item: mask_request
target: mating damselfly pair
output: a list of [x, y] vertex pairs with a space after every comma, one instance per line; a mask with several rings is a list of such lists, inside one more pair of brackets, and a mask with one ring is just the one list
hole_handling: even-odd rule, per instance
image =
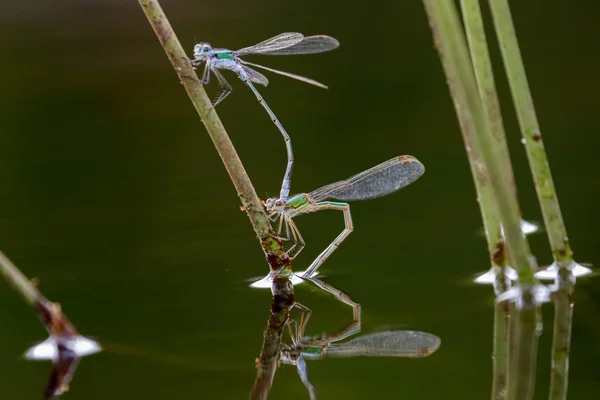
[[[328, 88], [323, 84], [308, 78], [274, 69], [242, 60], [242, 56], [258, 54], [267, 55], [284, 55], [320, 53], [338, 48], [339, 43], [336, 39], [325, 35], [304, 36], [299, 33], [283, 33], [258, 44], [235, 51], [221, 48], [213, 48], [209, 43], [197, 43], [194, 48], [194, 59], [190, 61], [195, 65], [205, 63], [200, 82], [204, 84], [209, 83], [211, 73], [217, 78], [221, 91], [213, 106], [217, 105], [232, 92], [232, 88], [219, 71], [225, 69], [234, 71], [238, 76], [252, 91], [284, 138], [286, 145], [288, 161], [279, 197], [266, 200], [267, 211], [272, 220], [279, 220], [277, 235], [281, 238], [294, 243], [287, 251], [292, 258], [298, 255], [305, 246], [305, 242], [293, 220], [295, 216], [312, 212], [329, 209], [343, 211], [345, 228], [327, 248], [318, 256], [304, 273], [304, 277], [312, 277], [319, 267], [352, 231], [354, 227], [348, 203], [325, 201], [329, 199], [346, 201], [371, 199], [387, 195], [408, 185], [420, 177], [424, 171], [423, 165], [413, 156], [398, 156], [345, 180], [328, 185], [314, 191], [289, 197], [294, 160], [291, 139], [278, 119], [253, 84], [257, 83], [265, 86], [269, 83], [267, 78], [251, 66], [296, 79], [319, 87]], [[283, 228], [285, 226], [285, 237], [281, 237]]]

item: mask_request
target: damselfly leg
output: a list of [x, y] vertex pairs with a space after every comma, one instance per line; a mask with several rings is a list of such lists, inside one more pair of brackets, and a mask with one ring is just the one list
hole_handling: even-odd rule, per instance
[[305, 278], [310, 278], [325, 261], [339, 246], [348, 235], [353, 231], [354, 227], [350, 211], [350, 207], [347, 203], [331, 202], [320, 202], [315, 205], [315, 211], [326, 210], [339, 210], [343, 212], [344, 218], [345, 228], [331, 244], [315, 259], [304, 273], [302, 277]]

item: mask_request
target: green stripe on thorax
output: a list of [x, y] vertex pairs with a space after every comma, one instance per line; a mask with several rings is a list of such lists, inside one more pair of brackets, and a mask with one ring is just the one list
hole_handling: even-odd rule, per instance
[[302, 349], [302, 353], [315, 354], [321, 354], [324, 348], [322, 347], [324, 346], [306, 346], [306, 347]]
[[234, 57], [232, 52], [228, 50], [222, 50], [218, 51], [215, 51], [214, 54], [218, 59], [233, 59]]
[[291, 209], [296, 209], [296, 210], [304, 206], [312, 204], [306, 194], [297, 194], [299, 195], [295, 195], [288, 200], [286, 204], [286, 208]]

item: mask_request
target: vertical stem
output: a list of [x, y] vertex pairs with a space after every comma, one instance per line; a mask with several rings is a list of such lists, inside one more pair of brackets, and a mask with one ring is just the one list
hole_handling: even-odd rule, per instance
[[503, 165], [506, 170], [506, 175], [514, 192], [516, 198], [516, 187], [502, 119], [501, 110], [497, 94], [487, 43], [481, 12], [479, 4], [479, 0], [461, 0], [461, 5], [468, 43], [483, 108], [489, 123], [489, 132], [494, 142], [494, 148], [503, 160]]
[[489, 0], [491, 10], [504, 62], [505, 67], [523, 138], [544, 220], [555, 259], [561, 263], [570, 263], [573, 259], [567, 239], [567, 235], [556, 193], [535, 110], [519, 48], [509, 6], [507, 0]]
[[529, 247], [520, 228], [520, 218], [517, 202], [501, 158], [494, 149], [494, 142], [488, 132], [488, 124], [480, 101], [478, 89], [464, 37], [454, 4], [448, 1], [423, 0], [430, 19], [430, 24], [448, 81], [451, 93], [464, 135], [472, 146], [466, 150], [471, 154], [475, 152], [481, 154], [482, 165], [475, 165], [476, 169], [481, 176], [489, 178], [492, 197], [492, 201], [496, 206], [504, 231], [505, 239], [508, 245], [510, 262], [518, 272], [520, 282], [533, 284], [535, 280], [529, 261], [530, 255]]
[[[487, 117], [489, 132], [494, 143], [494, 149], [502, 160], [503, 167], [516, 199], [517, 196], [516, 187], [503, 125], [500, 107], [497, 95], [479, 3], [479, 0], [461, 0], [461, 7], [472, 61], [484, 112]], [[494, 314], [493, 371], [492, 400], [500, 400], [506, 397], [506, 392], [508, 368], [508, 357], [510, 317], [510, 307], [506, 304], [496, 304]], [[510, 283], [506, 276], [506, 266], [505, 257], [501, 258], [499, 262], [494, 261], [498, 258], [492, 256], [492, 267], [497, 271], [495, 275], [495, 289], [496, 296], [509, 289]], [[490, 223], [486, 223], [486, 233], [488, 240], [488, 248], [491, 255], [498, 251], [494, 243], [499, 243], [503, 240], [497, 213], [490, 215], [493, 219], [492, 226], [496, 231], [490, 231], [487, 227]]]
[[553, 400], [566, 399], [568, 382], [568, 364], [573, 313], [573, 295], [575, 280], [572, 270], [574, 268], [573, 255], [567, 235], [552, 177], [524, 67], [508, 2], [507, 0], [489, 0], [491, 10], [517, 115], [537, 193], [555, 263], [558, 268], [556, 282], [558, 291], [554, 295], [555, 310], [552, 355], [551, 385], [549, 398]]
[[277, 241], [266, 214], [239, 157], [220, 120], [200, 82], [158, 1], [154, 0], [138, 0], [141, 6], [174, 68], [180, 80], [204, 124], [222, 160], [237, 191], [242, 204], [259, 239], [269, 262], [272, 270], [278, 270], [285, 265], [289, 266], [289, 259], [282, 259], [284, 252], [281, 242]]
[[467, 153], [481, 152], [483, 163], [476, 166], [489, 181], [492, 195], [504, 232], [510, 262], [517, 270], [519, 278], [520, 306], [518, 323], [516, 327], [517, 349], [515, 356], [510, 358], [511, 365], [508, 386], [509, 398], [529, 400], [533, 392], [535, 373], [533, 367], [537, 351], [537, 331], [539, 324], [536, 299], [533, 292], [536, 282], [533, 269], [530, 264], [531, 254], [526, 240], [520, 228], [520, 217], [516, 198], [501, 157], [494, 148], [494, 141], [489, 132], [490, 124], [484, 111], [462, 29], [453, 1], [423, 0], [438, 51], [441, 59], [464, 136], [468, 136], [471, 146], [467, 146]]

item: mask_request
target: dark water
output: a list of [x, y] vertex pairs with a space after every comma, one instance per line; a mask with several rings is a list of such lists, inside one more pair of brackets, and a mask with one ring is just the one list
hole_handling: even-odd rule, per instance
[[[254, 359], [258, 356], [271, 300], [269, 291], [249, 289], [247, 279], [266, 274], [268, 267], [219, 157], [136, 2], [23, 1], [0, 4], [0, 247], [29, 277], [39, 277], [44, 295], [61, 303], [66, 313], [82, 333], [99, 338], [108, 351], [83, 360], [67, 397], [75, 399], [132, 399], [247, 398], [255, 377]], [[247, 46], [284, 31], [331, 34], [343, 43], [337, 51], [316, 56], [251, 59], [257, 62], [312, 77], [329, 85], [326, 91], [270, 74], [271, 85], [262, 92], [291, 135], [297, 160], [292, 192], [309, 190], [353, 174], [399, 154], [413, 154], [428, 168], [422, 179], [393, 196], [352, 205], [356, 230], [321, 269], [326, 281], [344, 290], [363, 306], [363, 332], [394, 329], [424, 330], [442, 337], [442, 347], [432, 356], [422, 360], [362, 358], [307, 361], [312, 381], [321, 399], [395, 399], [488, 398], [491, 378], [492, 290], [468, 282], [489, 265], [478, 208], [460, 133], [421, 2], [376, 1], [363, 4], [341, 1], [255, 1], [163, 1], [164, 7], [183, 44], [190, 50], [195, 38], [233, 49]], [[597, 2], [513, 2], [513, 13], [568, 232], [579, 262], [600, 263], [595, 228], [600, 222], [596, 207], [600, 193], [597, 158], [600, 141], [597, 125], [600, 59], [598, 51], [600, 9]], [[261, 197], [277, 194], [285, 162], [283, 142], [263, 111], [233, 74], [226, 74], [235, 92], [217, 109]], [[0, 283], [0, 399], [38, 399], [51, 364], [26, 362], [18, 357], [30, 344], [46, 336], [33, 313], [5, 283]], [[599, 280], [579, 280], [571, 362], [570, 399], [591, 399], [600, 388], [597, 360], [600, 355]], [[500, 73], [499, 87], [523, 213], [528, 220], [541, 221], [507, 86]], [[306, 283], [296, 287], [297, 300], [314, 310], [307, 333], [337, 330], [352, 319], [351, 309]], [[293, 265], [302, 270], [342, 229], [340, 213], [325, 212], [296, 219], [308, 246]], [[278, 369], [270, 398], [305, 399], [309, 397], [292, 366]], [[541, 339], [536, 399], [547, 398], [552, 311], [549, 305], [545, 310], [546, 330]], [[544, 233], [529, 238], [540, 265], [552, 261]]]

